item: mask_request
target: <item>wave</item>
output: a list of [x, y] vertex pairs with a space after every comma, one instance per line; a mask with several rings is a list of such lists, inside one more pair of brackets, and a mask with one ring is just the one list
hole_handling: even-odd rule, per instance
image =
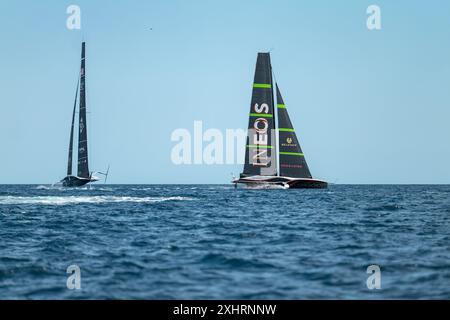
[[374, 206], [366, 208], [366, 210], [371, 211], [395, 211], [403, 209], [404, 208], [400, 205], [396, 204], [386, 204], [384, 205]]
[[194, 200], [194, 198], [177, 196], [165, 197], [141, 197], [119, 196], [43, 196], [27, 197], [5, 196], [0, 196], [0, 204], [9, 205], [34, 204], [39, 205], [57, 205], [84, 204], [118, 203], [124, 202], [141, 203], [155, 203], [167, 201], [185, 201]]
[[95, 191], [110, 191], [108, 192], [116, 191], [114, 189], [109, 187], [104, 187], [92, 186], [91, 185], [90, 190]]
[[55, 183], [57, 184], [47, 185], [39, 185], [34, 188], [37, 190], [50, 190], [63, 191], [86, 190], [90, 190], [91, 187], [86, 186], [82, 187], [73, 187], [69, 188], [67, 187], [63, 187], [61, 183]]
[[162, 189], [161, 187], [143, 187], [139, 188], [131, 188], [132, 191], [154, 191]]
[[54, 184], [52, 185], [39, 185], [34, 188], [37, 190], [47, 190], [68, 191], [76, 191], [80, 190], [97, 191], [115, 191], [113, 188], [109, 187], [91, 186], [93, 185], [80, 187], [75, 187], [67, 188], [69, 187], [64, 187], [60, 184]]
[[208, 253], [202, 257], [200, 261], [203, 264], [214, 264], [226, 266], [234, 268], [275, 268], [275, 266], [269, 263], [264, 262], [257, 259], [249, 259], [237, 257], [228, 257], [223, 254], [219, 253]]
[[38, 190], [49, 190], [54, 188], [50, 185], [40, 185], [35, 188]]

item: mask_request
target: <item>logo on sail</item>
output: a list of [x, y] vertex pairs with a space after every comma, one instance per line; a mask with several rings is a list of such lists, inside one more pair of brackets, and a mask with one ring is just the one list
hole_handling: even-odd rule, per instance
[[294, 141], [292, 137], [287, 137], [284, 143], [281, 143], [281, 146], [286, 147], [295, 147], [298, 145], [295, 143], [293, 143]]
[[253, 130], [249, 134], [249, 136], [253, 153], [252, 158], [252, 165], [257, 166], [261, 166], [265, 167], [269, 165], [271, 159], [269, 154], [269, 150], [271, 146], [268, 145], [269, 139], [268, 137], [269, 121], [263, 116], [269, 113], [269, 105], [263, 102], [260, 106], [257, 102], [254, 106], [255, 115], [261, 114], [261, 117], [257, 117], [254, 121], [253, 126]]
[[83, 132], [84, 128], [84, 123], [82, 118], [79, 125], [80, 133]]

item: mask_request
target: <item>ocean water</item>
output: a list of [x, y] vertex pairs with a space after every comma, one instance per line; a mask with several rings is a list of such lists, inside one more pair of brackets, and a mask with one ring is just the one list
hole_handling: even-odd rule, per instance
[[[450, 186], [426, 185], [332, 185], [328, 190], [236, 189], [229, 185], [98, 185], [76, 189], [31, 185], [0, 185], [0, 299], [450, 299]], [[368, 266], [374, 264], [381, 267], [381, 289], [369, 290], [366, 284]], [[81, 271], [81, 290], [69, 290], [66, 285], [69, 265], [78, 265]]]

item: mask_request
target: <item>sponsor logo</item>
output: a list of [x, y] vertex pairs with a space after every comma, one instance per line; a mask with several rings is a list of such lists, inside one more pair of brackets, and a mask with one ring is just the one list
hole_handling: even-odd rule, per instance
[[283, 168], [303, 168], [303, 165], [299, 164], [280, 164], [280, 167]]
[[256, 103], [253, 108], [255, 114], [261, 114], [261, 117], [255, 118], [253, 125], [253, 134], [249, 134], [249, 140], [251, 145], [256, 146], [251, 149], [252, 154], [248, 156], [251, 157], [251, 162], [253, 166], [268, 167], [271, 161], [270, 150], [268, 145], [269, 141], [268, 131], [269, 129], [269, 120], [262, 116], [269, 114], [270, 109], [268, 104], [264, 103], [260, 104]]
[[79, 125], [80, 133], [83, 132], [84, 128], [84, 123], [82, 118]]
[[295, 147], [298, 145], [295, 143], [293, 143], [293, 138], [289, 137], [287, 137], [285, 142], [280, 144], [282, 145], [280, 146], [287, 147]]

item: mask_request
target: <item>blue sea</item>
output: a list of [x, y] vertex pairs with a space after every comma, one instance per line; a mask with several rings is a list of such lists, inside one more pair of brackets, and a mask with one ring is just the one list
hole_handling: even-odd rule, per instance
[[[450, 299], [450, 185], [331, 185], [327, 190], [235, 189], [230, 185], [96, 185], [75, 189], [33, 185], [0, 185], [0, 299]], [[67, 267], [74, 265], [80, 268], [81, 290], [72, 290], [67, 288]], [[369, 276], [366, 268], [377, 264], [380, 268], [381, 289], [369, 289], [366, 282]]]

